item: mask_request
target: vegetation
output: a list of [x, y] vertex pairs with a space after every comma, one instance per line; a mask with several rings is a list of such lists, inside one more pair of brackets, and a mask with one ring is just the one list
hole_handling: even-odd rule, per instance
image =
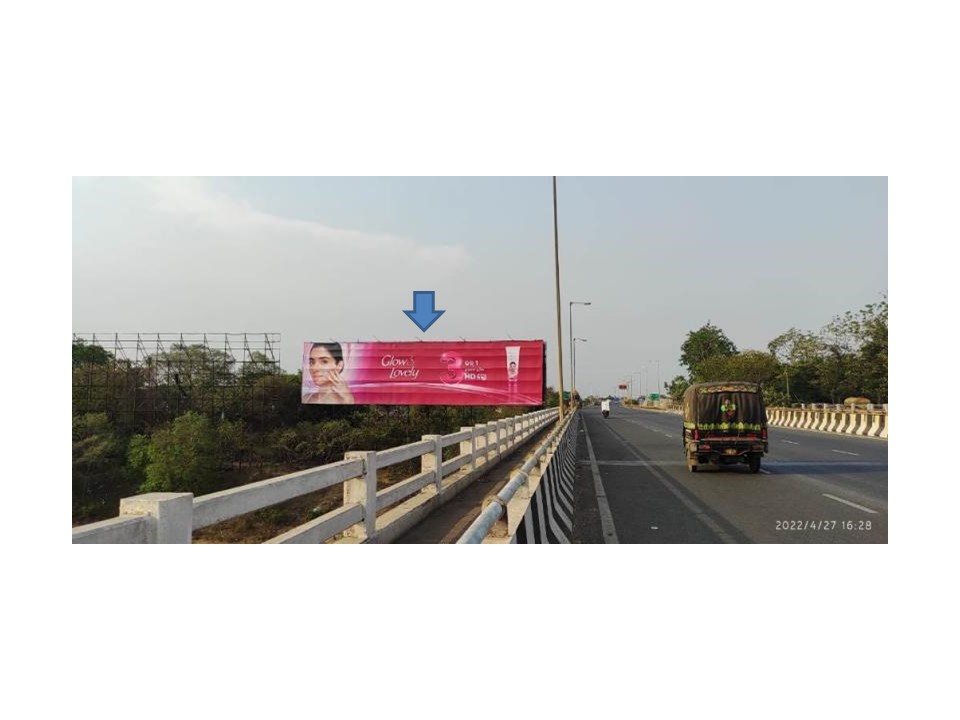
[[754, 350], [739, 351], [722, 330], [709, 323], [690, 333], [681, 348], [681, 363], [688, 368], [689, 377], [676, 376], [669, 387], [669, 394], [678, 401], [689, 383], [733, 379], [753, 381], [763, 384], [766, 403], [770, 405], [786, 405], [794, 403], [841, 403], [845, 397], [862, 396], [875, 403], [886, 403], [888, 399], [888, 301], [885, 293], [881, 302], [869, 304], [857, 312], [848, 312], [834, 318], [816, 334], [791, 328], [769, 342], [766, 351]]
[[[419, 440], [423, 434], [447, 434], [472, 425], [529, 411], [526, 407], [384, 406], [329, 406], [300, 404], [300, 373], [282, 373], [263, 356], [238, 366], [225, 352], [196, 346], [174, 346], [137, 367], [117, 358], [99, 346], [73, 342], [73, 523], [83, 524], [117, 515], [120, 498], [153, 491], [193, 492], [197, 496], [288, 472], [340, 460], [347, 450], [378, 450]], [[547, 388], [546, 405], [557, 405], [557, 390]]]
[[708, 321], [706, 325], [695, 331], [690, 331], [686, 340], [681, 347], [680, 363], [688, 368], [692, 382], [703, 382], [705, 377], [717, 368], [705, 368], [704, 364], [714, 360], [730, 357], [737, 353], [737, 348], [729, 338], [718, 328], [714, 326]]
[[678, 403], [682, 401], [683, 394], [690, 384], [689, 380], [681, 376], [676, 376], [670, 383], [667, 389], [669, 395], [674, 401]]

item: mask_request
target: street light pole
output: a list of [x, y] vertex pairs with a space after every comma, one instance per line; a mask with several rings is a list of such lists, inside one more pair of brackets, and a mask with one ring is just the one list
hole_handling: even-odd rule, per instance
[[581, 338], [571, 338], [574, 342], [573, 346], [572, 359], [572, 375], [571, 394], [576, 391], [575, 370], [576, 366], [575, 359], [575, 342], [578, 341], [587, 342], [587, 339]]
[[[660, 364], [659, 359], [655, 360], [648, 360], [646, 364], [651, 364], [656, 363], [657, 369], [657, 384], [655, 389], [658, 395], [661, 394], [660, 379]], [[649, 374], [648, 376], [648, 386], [649, 384]]]
[[572, 326], [572, 309], [573, 305], [591, 305], [591, 302], [587, 301], [569, 301], [569, 322], [568, 327], [570, 339], [571, 363], [571, 393], [575, 387], [573, 364], [574, 346], [574, 338]]
[[553, 176], [553, 209], [555, 244], [555, 266], [556, 288], [556, 301], [558, 349], [558, 373], [559, 395], [558, 403], [559, 409], [559, 418], [562, 422], [564, 416], [563, 389], [562, 344], [562, 333], [560, 287], [559, 255], [558, 242], [557, 209], [556, 176]]

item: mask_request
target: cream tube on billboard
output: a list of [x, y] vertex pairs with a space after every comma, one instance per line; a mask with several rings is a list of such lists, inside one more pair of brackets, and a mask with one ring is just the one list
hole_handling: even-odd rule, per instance
[[519, 364], [520, 346], [506, 346], [507, 377], [508, 383], [514, 386], [518, 382], [519, 368]]

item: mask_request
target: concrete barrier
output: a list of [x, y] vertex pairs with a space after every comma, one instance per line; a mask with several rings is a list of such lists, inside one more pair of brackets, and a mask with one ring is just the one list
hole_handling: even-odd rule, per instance
[[833, 405], [819, 404], [796, 408], [767, 408], [768, 426], [852, 435], [861, 437], [888, 438], [888, 415], [887, 406], [874, 405], [867, 409], [854, 408], [848, 409]]
[[[767, 421], [769, 426], [824, 432], [888, 439], [888, 405], [859, 406], [851, 408], [833, 404], [812, 404], [805, 407], [793, 408], [771, 407], [767, 408]], [[682, 414], [680, 410], [669, 411]]]

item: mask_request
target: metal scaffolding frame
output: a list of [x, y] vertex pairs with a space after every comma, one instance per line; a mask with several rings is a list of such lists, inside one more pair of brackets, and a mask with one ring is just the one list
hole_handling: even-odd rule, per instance
[[117, 424], [140, 427], [176, 417], [190, 410], [221, 419], [263, 417], [275, 397], [264, 387], [280, 375], [280, 333], [73, 333], [73, 342], [100, 349], [91, 352], [96, 356], [73, 364], [73, 412], [106, 412]]

